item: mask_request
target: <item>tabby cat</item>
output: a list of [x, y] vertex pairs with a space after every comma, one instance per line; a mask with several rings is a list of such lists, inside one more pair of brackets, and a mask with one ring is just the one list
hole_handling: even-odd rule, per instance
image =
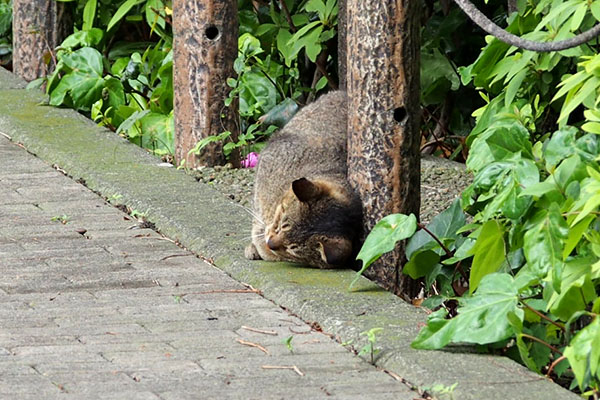
[[256, 173], [254, 191], [254, 220], [252, 228], [252, 242], [246, 249], [246, 258], [276, 261], [285, 260], [322, 268], [332, 268], [345, 266], [355, 254], [361, 221], [361, 207], [359, 198], [351, 188], [347, 180], [346, 149], [346, 96], [344, 92], [336, 91], [325, 95], [301, 110], [279, 132], [275, 133], [261, 154]]

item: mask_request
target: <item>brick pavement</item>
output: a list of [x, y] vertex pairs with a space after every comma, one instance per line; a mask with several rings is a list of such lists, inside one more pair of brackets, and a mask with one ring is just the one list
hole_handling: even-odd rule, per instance
[[[150, 229], [141, 227], [139, 222], [110, 205], [85, 187], [65, 176], [0, 135], [0, 331], [0, 399], [268, 399], [349, 398], [413, 399], [419, 396], [396, 380], [357, 357], [328, 336], [317, 331], [244, 285]], [[293, 335], [291, 352], [283, 341]], [[298, 370], [266, 367], [294, 367]]]

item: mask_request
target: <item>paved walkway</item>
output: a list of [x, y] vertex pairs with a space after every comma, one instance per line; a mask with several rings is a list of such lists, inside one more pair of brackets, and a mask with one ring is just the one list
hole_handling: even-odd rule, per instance
[[[390, 376], [360, 359], [333, 340], [264, 298], [251, 288], [240, 283], [108, 204], [95, 194], [0, 135], [0, 313], [0, 399], [247, 399], [371, 398], [416, 399], [418, 395]], [[284, 342], [290, 335], [292, 352]]]

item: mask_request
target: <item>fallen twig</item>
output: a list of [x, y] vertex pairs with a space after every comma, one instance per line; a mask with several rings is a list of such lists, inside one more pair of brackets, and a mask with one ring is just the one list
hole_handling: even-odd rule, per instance
[[293, 327], [288, 327], [289, 331], [295, 334], [308, 334], [312, 332], [312, 328], [310, 328], [306, 331], [297, 331], [293, 329], [291, 328]]
[[254, 332], [259, 333], [277, 336], [278, 335], [277, 332], [273, 331], [271, 331], [263, 330], [246, 326], [241, 326], [241, 328], [246, 330]]
[[287, 369], [292, 370], [298, 374], [300, 376], [304, 376], [305, 374], [296, 366], [279, 366], [263, 365], [262, 368], [265, 369]]
[[236, 339], [237, 342], [243, 345], [250, 346], [248, 347], [253, 347], [257, 348], [267, 354], [270, 355], [269, 351], [261, 345], [251, 342], [240, 339]]
[[194, 256], [194, 255], [190, 253], [191, 254], [175, 254], [166, 256], [160, 259], [160, 261], [162, 261], [166, 260], [170, 258], [179, 257]]

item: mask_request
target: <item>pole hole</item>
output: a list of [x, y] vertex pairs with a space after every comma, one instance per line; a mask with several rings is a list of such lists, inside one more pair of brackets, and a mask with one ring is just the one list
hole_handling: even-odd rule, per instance
[[210, 40], [215, 40], [219, 38], [220, 32], [218, 28], [216, 26], [212, 25], [205, 29], [205, 37]]
[[398, 122], [402, 122], [406, 117], [407, 116], [406, 109], [403, 107], [397, 107], [399, 108], [395, 108], [393, 114], [394, 120]]

